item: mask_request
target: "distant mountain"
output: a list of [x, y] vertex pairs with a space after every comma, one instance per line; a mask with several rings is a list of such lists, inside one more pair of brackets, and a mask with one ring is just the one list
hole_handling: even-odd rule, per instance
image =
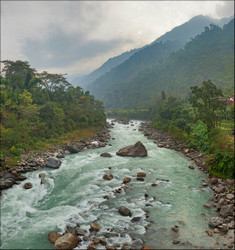
[[207, 16], [200, 15], [194, 17], [187, 22], [182, 25], [176, 27], [169, 32], [166, 33], [162, 36], [155, 40], [152, 44], [153, 44], [157, 42], [164, 42], [169, 40], [172, 41], [176, 40], [184, 44], [189, 41], [197, 35], [203, 32], [205, 26], [209, 26], [212, 23], [221, 27], [225, 24], [229, 22], [234, 17], [218, 19], [213, 19]]
[[100, 67], [89, 74], [81, 77], [76, 77], [72, 82], [72, 84], [76, 86], [78, 85], [83, 88], [86, 89], [88, 84], [94, 81], [101, 76], [108, 72], [113, 68], [117, 66], [125, 61], [136, 52], [140, 49], [133, 49], [133, 50], [125, 52], [118, 56], [111, 58], [110, 58]]
[[173, 53], [164, 61], [152, 67], [139, 72], [139, 73], [136, 77], [129, 81], [120, 82], [107, 89], [103, 98], [104, 103], [107, 109], [121, 108], [128, 109], [147, 107], [156, 96], [164, 90], [168, 94], [175, 94], [183, 96], [190, 91], [190, 86], [199, 85], [205, 80], [209, 79], [222, 89], [225, 93], [230, 94], [234, 92], [234, 18], [222, 28], [215, 25], [210, 25], [210, 27], [206, 27], [204, 32], [197, 36], [185, 45], [183, 49]]
[[[160, 41], [164, 42], [168, 40], [171, 41], [177, 41], [183, 45], [192, 38], [203, 31], [203, 28], [211, 23], [217, 24], [221, 26], [229, 21], [229, 18], [224, 18], [219, 20], [215, 20], [208, 17], [202, 16], [196, 16], [186, 23], [175, 28], [171, 31], [162, 36], [153, 42], [150, 46], [155, 43]], [[86, 90], [88, 85], [93, 82], [101, 76], [108, 72], [112, 69], [124, 62], [141, 49], [145, 48], [150, 45], [143, 46], [144, 47], [125, 52], [118, 56], [109, 59], [100, 67], [89, 74], [88, 75], [76, 77], [71, 83], [75, 86], [79, 85]]]
[[221, 25], [230, 19], [226, 19], [214, 20], [209, 17], [201, 16], [196, 16], [187, 22], [173, 29], [172, 31], [168, 32], [159, 38], [149, 45], [147, 45], [140, 49], [134, 51], [133, 55], [126, 60], [122, 63], [113, 68], [108, 72], [102, 75], [94, 81], [89, 83], [86, 88], [97, 98], [103, 101], [107, 91], [112, 88], [116, 85], [122, 85], [126, 83], [124, 82], [130, 81], [136, 77], [139, 72], [143, 70], [154, 66], [160, 63], [168, 57], [170, 53], [178, 50], [184, 46], [186, 42], [190, 41], [194, 37], [202, 32], [203, 32], [205, 26], [209, 26], [212, 22]]

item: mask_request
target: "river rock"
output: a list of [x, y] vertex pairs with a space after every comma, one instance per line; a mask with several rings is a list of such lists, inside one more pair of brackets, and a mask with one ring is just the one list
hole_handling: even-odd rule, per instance
[[27, 179], [27, 177], [20, 175], [18, 176], [16, 176], [15, 179], [17, 181], [23, 181]]
[[123, 184], [129, 183], [131, 180], [131, 178], [127, 177], [125, 177], [123, 181]]
[[138, 172], [137, 175], [137, 177], [145, 177], [146, 175], [146, 173], [142, 172]]
[[136, 157], [142, 157], [147, 156], [147, 151], [144, 145], [139, 141], [134, 145], [131, 145], [123, 148], [119, 150], [116, 154], [119, 156], [123, 156]]
[[178, 232], [178, 228], [179, 227], [175, 226], [171, 228], [172, 231], [177, 232]]
[[206, 230], [208, 231], [205, 231], [210, 238], [211, 236], [212, 238], [213, 234], [210, 230]]
[[131, 249], [141, 249], [143, 245], [143, 241], [140, 239], [136, 239], [138, 240], [135, 240], [132, 242]]
[[60, 159], [60, 158], [64, 158], [66, 156], [64, 154], [60, 153], [56, 156], [56, 157]]
[[50, 157], [46, 160], [45, 165], [47, 167], [56, 169], [60, 167], [61, 163], [61, 162], [58, 158], [54, 157]]
[[139, 222], [141, 219], [141, 217], [136, 217], [132, 218], [131, 222], [134, 223], [135, 222]]
[[105, 174], [103, 177], [103, 179], [110, 180], [114, 179], [113, 178], [113, 175], [111, 174]]
[[6, 189], [12, 187], [14, 183], [10, 180], [8, 179], [4, 179], [2, 178], [0, 182], [0, 189], [3, 190], [1, 189]]
[[65, 150], [67, 150], [72, 153], [77, 153], [81, 150], [80, 149], [77, 145], [73, 145], [73, 144], [68, 143], [64, 145]]
[[220, 212], [220, 216], [225, 217], [230, 216], [228, 215], [233, 215], [233, 205], [232, 204], [230, 205], [225, 205], [221, 207]]
[[225, 224], [221, 224], [223, 225], [219, 225], [218, 227], [221, 232], [227, 233], [228, 231], [228, 226]]
[[98, 225], [94, 223], [91, 223], [90, 226], [90, 231], [97, 231], [95, 232], [100, 231], [101, 227]]
[[111, 154], [107, 153], [101, 153], [100, 156], [103, 157], [107, 157], [111, 158], [113, 156]]
[[193, 169], [194, 169], [194, 166], [190, 165], [189, 164], [188, 168]]
[[41, 180], [40, 184], [46, 184], [46, 182], [45, 178], [41, 178]]
[[87, 250], [93, 250], [97, 249], [97, 245], [96, 245], [92, 243], [87, 246]]
[[214, 185], [218, 183], [218, 178], [214, 177], [210, 179], [212, 185], [213, 184]]
[[44, 173], [40, 173], [39, 176], [39, 178], [43, 178], [47, 175]]
[[55, 242], [55, 246], [54, 244], [55, 249], [72, 249], [76, 247], [77, 247], [78, 243], [78, 239], [77, 236], [71, 233], [67, 233], [61, 237], [59, 237]]
[[137, 177], [137, 180], [139, 181], [143, 181], [146, 180], [142, 177]]
[[175, 244], [179, 244], [181, 242], [178, 240], [173, 240], [172, 243]]
[[229, 193], [229, 194], [226, 195], [226, 198], [230, 200], [234, 199], [234, 195]]
[[107, 244], [106, 240], [104, 239], [106, 238], [101, 238], [100, 240], [100, 244], [104, 246], [108, 245]]
[[209, 221], [209, 226], [213, 228], [218, 227], [218, 226], [223, 224], [223, 219], [219, 217], [212, 217]]
[[106, 245], [106, 250], [116, 250], [116, 247], [114, 246], [110, 246]]
[[82, 229], [76, 228], [75, 233], [77, 235], [85, 236], [87, 233], [87, 231]]
[[118, 210], [119, 214], [123, 215], [124, 216], [130, 216], [131, 218], [131, 214], [132, 215], [130, 210], [127, 208], [123, 206], [121, 206]]
[[59, 232], [57, 232], [53, 231], [55, 232], [51, 232], [48, 234], [48, 238], [51, 243], [54, 243], [60, 236], [61, 238], [60, 234], [57, 233]]
[[32, 188], [32, 184], [30, 182], [26, 182], [28, 183], [25, 183], [23, 187], [25, 188], [23, 189], [31, 189]]

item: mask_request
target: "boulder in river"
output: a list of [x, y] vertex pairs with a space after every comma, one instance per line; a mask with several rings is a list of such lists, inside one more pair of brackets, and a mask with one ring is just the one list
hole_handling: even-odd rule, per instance
[[54, 243], [60, 236], [61, 235], [57, 232], [53, 231], [54, 232], [50, 232], [48, 235], [48, 238], [51, 243]]
[[230, 215], [233, 215], [233, 205], [232, 204], [230, 205], [226, 205], [222, 206], [220, 210], [220, 214], [222, 217], [226, 217]]
[[55, 249], [72, 249], [76, 247], [77, 247], [78, 243], [78, 239], [77, 236], [71, 233], [67, 233], [61, 237], [59, 237], [55, 242], [55, 246], [54, 244]]
[[6, 189], [12, 187], [14, 183], [13, 182], [13, 181], [8, 179], [4, 179], [2, 178], [0, 182], [0, 189], [3, 190], [1, 189]]
[[209, 226], [213, 228], [217, 227], [218, 226], [223, 224], [223, 219], [219, 217], [212, 217], [209, 222]]
[[30, 182], [26, 182], [28, 183], [25, 183], [23, 187], [25, 188], [23, 189], [28, 189], [32, 188], [32, 184]]
[[142, 157], [147, 156], [147, 151], [144, 145], [139, 141], [134, 145], [131, 145], [123, 148], [119, 150], [116, 154], [119, 156], [123, 156], [136, 157]]
[[131, 218], [131, 214], [132, 215], [130, 210], [127, 208], [123, 206], [121, 206], [118, 210], [119, 213], [124, 216], [130, 216]]
[[95, 232], [100, 231], [101, 227], [98, 225], [94, 223], [91, 223], [90, 226], [90, 231], [97, 231]]
[[54, 157], [50, 157], [46, 160], [45, 165], [47, 167], [56, 169], [60, 167], [61, 163], [61, 162], [58, 158]]
[[131, 178], [129, 177], [125, 177], [123, 181], [123, 184], [129, 183], [131, 180]]
[[146, 173], [142, 172], [138, 172], [137, 175], [137, 177], [145, 177], [146, 175]]
[[103, 157], [107, 157], [111, 158], [113, 156], [111, 154], [107, 153], [101, 153], [100, 156]]
[[110, 180], [114, 179], [113, 178], [113, 175], [111, 174], [105, 174], [103, 177], [103, 179]]
[[40, 184], [46, 184], [46, 182], [45, 178], [41, 178], [41, 180]]

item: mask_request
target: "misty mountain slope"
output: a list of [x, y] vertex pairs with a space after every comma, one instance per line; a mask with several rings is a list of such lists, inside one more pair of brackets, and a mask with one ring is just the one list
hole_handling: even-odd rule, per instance
[[184, 46], [186, 42], [190, 41], [190, 39], [203, 31], [205, 26], [209, 26], [212, 22], [217, 23], [222, 23], [227, 20], [214, 20], [208, 17], [202, 16], [196, 16], [187, 22], [175, 28], [171, 31], [162, 36], [149, 45], [147, 45], [136, 52], [128, 59], [119, 65], [89, 84], [87, 88], [97, 99], [103, 100], [104, 97], [109, 89], [113, 88], [114, 85], [121, 85], [128, 81], [134, 79], [139, 72], [150, 67], [159, 63], [166, 59], [171, 52], [176, 51]]
[[182, 45], [177, 42], [173, 42], [169, 41], [164, 43], [155, 43], [155, 44], [137, 52], [126, 61], [99, 78], [90, 85], [87, 86], [88, 90], [90, 90], [92, 94], [95, 94], [96, 98], [101, 100], [105, 95], [105, 91], [108, 85], [109, 88], [113, 86], [121, 84], [123, 82], [129, 81], [135, 78], [141, 70], [145, 69], [162, 61], [166, 59], [169, 54], [174, 51], [178, 50]]
[[227, 18], [218, 19], [213, 19], [207, 16], [200, 15], [194, 17], [187, 22], [181, 25], [176, 27], [169, 32], [166, 33], [162, 36], [155, 40], [152, 44], [160, 41], [164, 42], [168, 40], [172, 41], [176, 40], [184, 44], [189, 41], [197, 35], [204, 31], [204, 26], [208, 26], [212, 23], [216, 25], [218, 25], [222, 28], [224, 24], [228, 23], [232, 18], [233, 17]]
[[75, 78], [72, 82], [76, 87], [78, 85], [87, 90], [87, 85], [95, 81], [95, 80], [111, 70], [113, 68], [114, 68], [127, 60], [138, 51], [154, 44], [161, 41], [164, 42], [168, 40], [171, 41], [177, 41], [183, 45], [198, 34], [202, 32], [205, 26], [207, 26], [211, 23], [222, 25], [227, 22], [229, 18], [225, 18], [218, 20], [212, 19], [208, 17], [202, 16], [196, 16], [187, 22], [173, 29], [172, 31], [168, 32], [150, 44], [138, 49], [134, 49], [130, 51], [122, 53], [121, 55], [108, 59], [103, 65], [89, 74], [84, 76]]
[[140, 49], [133, 49], [133, 50], [125, 52], [118, 56], [111, 58], [110, 58], [102, 65], [97, 69], [93, 71], [89, 74], [82, 77], [78, 77], [73, 80], [72, 83], [72, 84], [76, 86], [78, 85], [85, 89], [86, 89], [88, 84], [94, 81], [101, 76], [108, 72], [113, 68], [117, 66], [125, 61], [130, 57], [136, 52]]
[[200, 85], [202, 81], [210, 79], [218, 86], [222, 88], [227, 93], [233, 93], [234, 75], [234, 19], [225, 25], [223, 29], [211, 24], [210, 28], [207, 27], [204, 32], [197, 36], [191, 41], [186, 44], [185, 47], [177, 52], [172, 53], [167, 60], [156, 66], [147, 69], [141, 72], [133, 79], [114, 86], [108, 90], [103, 100], [107, 109], [120, 108], [130, 109], [131, 108], [146, 107], [156, 95], [160, 94], [163, 90], [168, 94], [177, 94], [182, 95], [187, 94], [190, 90], [190, 86], [196, 85]]

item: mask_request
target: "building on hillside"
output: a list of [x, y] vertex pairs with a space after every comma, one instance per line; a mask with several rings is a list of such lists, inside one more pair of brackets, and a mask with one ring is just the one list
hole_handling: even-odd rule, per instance
[[230, 96], [227, 98], [227, 104], [234, 104], [234, 94]]

